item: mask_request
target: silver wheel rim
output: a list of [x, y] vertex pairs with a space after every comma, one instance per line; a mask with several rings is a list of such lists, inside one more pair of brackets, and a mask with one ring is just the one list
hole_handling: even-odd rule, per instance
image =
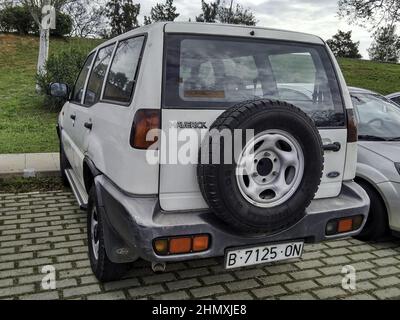
[[96, 208], [93, 208], [91, 214], [91, 243], [94, 256], [97, 261], [98, 259], [99, 246], [98, 227], [98, 217]]
[[258, 207], [265, 208], [269, 208], [278, 206], [291, 198], [299, 186], [302, 180], [304, 172], [304, 156], [303, 151], [299, 143], [293, 136], [286, 132], [281, 130], [268, 130], [259, 134], [247, 144], [240, 154], [237, 164], [236, 174], [238, 187], [244, 198], [250, 203]]

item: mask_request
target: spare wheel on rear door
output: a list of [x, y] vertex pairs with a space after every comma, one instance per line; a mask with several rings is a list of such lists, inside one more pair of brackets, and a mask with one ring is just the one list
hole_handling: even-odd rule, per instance
[[[202, 194], [215, 215], [236, 229], [247, 232], [274, 233], [287, 229], [295, 224], [305, 215], [305, 211], [314, 197], [320, 184], [323, 170], [323, 151], [321, 138], [313, 120], [298, 108], [285, 102], [268, 100], [245, 101], [227, 110], [215, 121], [210, 130], [210, 134], [203, 142], [199, 155], [200, 161], [197, 170], [198, 180]], [[217, 148], [213, 135], [224, 130], [232, 131], [241, 129], [244, 140], [246, 129], [254, 129], [254, 138], [243, 142], [243, 147], [237, 157], [227, 163], [223, 157], [227, 141], [220, 139]], [[221, 159], [220, 164], [213, 164], [213, 153], [218, 152]], [[208, 155], [204, 159], [204, 149]]]

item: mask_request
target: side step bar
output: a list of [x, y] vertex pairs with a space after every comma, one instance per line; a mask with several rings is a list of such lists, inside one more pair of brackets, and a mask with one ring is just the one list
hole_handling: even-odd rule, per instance
[[66, 168], [65, 173], [70, 184], [72, 190], [81, 210], [87, 210], [88, 198], [87, 192], [82, 187], [72, 169], [67, 169]]

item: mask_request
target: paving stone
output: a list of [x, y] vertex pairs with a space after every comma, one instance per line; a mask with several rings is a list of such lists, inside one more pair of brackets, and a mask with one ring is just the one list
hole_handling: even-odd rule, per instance
[[306, 280], [304, 281], [300, 281], [291, 283], [284, 285], [292, 292], [296, 292], [305, 291], [318, 287], [318, 286], [314, 281], [310, 280]]
[[366, 294], [360, 294], [349, 296], [343, 299], [348, 300], [375, 300], [377, 299], [369, 294], [365, 293]]
[[216, 298], [219, 300], [229, 301], [242, 300], [253, 300], [253, 297], [247, 292], [242, 292], [238, 293], [219, 296]]
[[59, 298], [59, 293], [56, 291], [48, 291], [50, 292], [45, 292], [32, 294], [28, 295], [24, 295], [19, 298], [22, 300], [58, 300]]
[[260, 284], [256, 281], [253, 279], [246, 279], [248, 280], [237, 281], [226, 284], [229, 290], [234, 291], [244, 290], [249, 289], [255, 288], [260, 286]]
[[280, 283], [284, 283], [292, 281], [292, 279], [286, 274], [279, 274], [281, 275], [276, 275], [264, 277], [259, 278], [260, 281], [262, 281], [262, 283], [266, 285], [270, 285]]
[[314, 293], [317, 297], [321, 299], [325, 299], [343, 296], [344, 295], [346, 295], [346, 292], [342, 289], [337, 287], [333, 287], [331, 288], [327, 288], [314, 291]]
[[85, 286], [81, 286], [73, 288], [64, 289], [63, 292], [63, 294], [64, 298], [68, 298], [76, 296], [81, 296], [101, 291], [99, 285], [95, 284], [93, 285]]
[[377, 279], [371, 281], [375, 284], [380, 287], [385, 287], [398, 285], [400, 283], [400, 279], [399, 278], [394, 276], [390, 276], [390, 277], [377, 278]]
[[222, 275], [209, 276], [201, 278], [206, 285], [214, 284], [224, 282], [234, 281], [234, 277], [231, 274], [227, 273]]
[[293, 295], [287, 295], [279, 297], [279, 299], [284, 300], [315, 300], [315, 299], [310, 293], [304, 292], [306, 293], [301, 293]]
[[220, 285], [217, 285], [213, 286], [204, 286], [199, 288], [193, 289], [190, 290], [190, 291], [195, 298], [203, 298], [208, 296], [212, 296], [218, 294], [224, 293], [227, 291]]
[[173, 292], [160, 295], [156, 297], [156, 299], [165, 300], [186, 300], [190, 298], [188, 294], [184, 291], [176, 291], [178, 292]]
[[253, 294], [258, 298], [265, 298], [274, 297], [280, 295], [286, 294], [288, 292], [282, 286], [278, 285], [274, 286], [261, 288], [252, 290]]
[[169, 290], [174, 291], [182, 289], [186, 289], [196, 287], [201, 286], [201, 283], [196, 279], [187, 279], [185, 280], [179, 280], [167, 283], [166, 284], [169, 289]]
[[290, 273], [290, 276], [294, 278], [296, 280], [300, 280], [314, 278], [318, 277], [322, 275], [321, 272], [318, 271], [313, 269], [309, 269], [307, 270], [295, 272]]
[[394, 288], [387, 288], [379, 290], [372, 292], [380, 299], [385, 299], [400, 298], [400, 289], [396, 287], [392, 287]]
[[134, 298], [137, 297], [145, 296], [160, 293], [165, 291], [163, 287], [159, 284], [155, 285], [147, 286], [143, 286], [128, 290], [130, 296]]
[[126, 297], [123, 291], [117, 291], [113, 292], [109, 292], [95, 295], [92, 295], [88, 296], [88, 300], [122, 300], [126, 299]]

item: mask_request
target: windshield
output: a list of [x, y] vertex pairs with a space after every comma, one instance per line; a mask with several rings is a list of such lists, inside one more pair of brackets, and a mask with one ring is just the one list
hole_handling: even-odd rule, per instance
[[171, 108], [227, 108], [241, 101], [262, 98], [267, 98], [287, 101], [297, 106], [312, 117], [319, 127], [344, 126], [345, 121], [343, 105], [335, 73], [330, 59], [324, 46], [277, 41], [223, 37], [168, 35], [166, 43], [166, 65], [164, 79], [164, 107]]
[[357, 121], [360, 140], [387, 140], [398, 139], [400, 136], [400, 107], [384, 97], [379, 95], [366, 93], [358, 93], [356, 94], [352, 94], [352, 99], [356, 114]]

